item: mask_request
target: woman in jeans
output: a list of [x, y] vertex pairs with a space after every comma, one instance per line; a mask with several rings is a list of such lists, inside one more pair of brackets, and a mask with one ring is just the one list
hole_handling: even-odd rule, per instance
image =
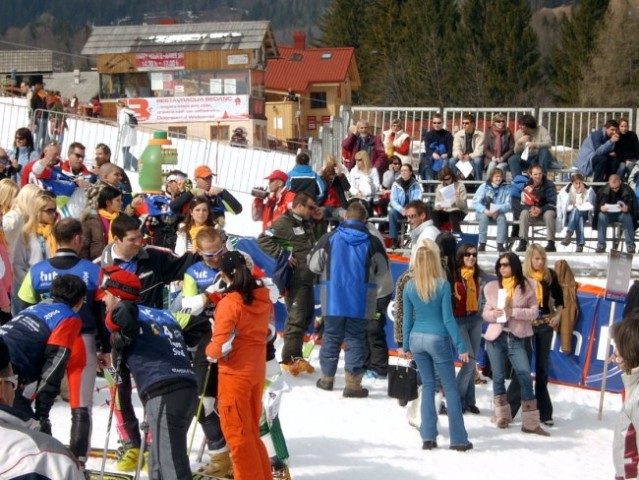
[[[532, 321], [538, 317], [538, 307], [534, 284], [524, 276], [521, 263], [517, 255], [511, 252], [500, 254], [495, 267], [497, 280], [488, 283], [484, 289], [485, 303], [482, 317], [489, 325], [485, 335], [487, 352], [493, 372], [494, 420], [498, 428], [507, 428], [512, 421], [510, 406], [507, 401], [505, 383], [505, 361], [508, 357], [521, 386], [522, 414], [522, 432], [548, 436], [550, 435], [540, 427], [539, 413], [530, 375], [530, 366], [526, 350], [526, 339], [532, 335]], [[498, 302], [499, 290], [505, 291], [505, 303]]]
[[[528, 358], [532, 359], [532, 352], [535, 351], [535, 380], [534, 389], [541, 422], [548, 426], [553, 426], [553, 407], [548, 390], [549, 362], [551, 344], [554, 332], [559, 326], [563, 304], [563, 292], [556, 273], [553, 269], [548, 268], [546, 252], [540, 244], [532, 244], [527, 249], [523, 267], [523, 272], [526, 277], [534, 282], [539, 311], [538, 316], [532, 323], [533, 329], [533, 336], [526, 343]], [[519, 382], [515, 376], [509, 386], [507, 392], [507, 398], [511, 408], [511, 414], [515, 416], [521, 404]]]
[[462, 412], [469, 412], [475, 414], [481, 413], [476, 405], [475, 388], [476, 359], [480, 348], [482, 320], [479, 309], [480, 301], [480, 285], [482, 274], [477, 262], [478, 248], [474, 245], [466, 243], [457, 250], [457, 274], [453, 289], [454, 315], [462, 337], [468, 349], [469, 361], [463, 364], [457, 375], [457, 386], [462, 406]]
[[415, 259], [414, 278], [408, 281], [403, 292], [403, 345], [404, 355], [416, 361], [423, 385], [420, 432], [423, 442], [422, 449], [429, 450], [437, 447], [437, 415], [434, 398], [437, 373], [447, 394], [450, 437], [450, 449], [460, 451], [472, 450], [473, 445], [468, 439], [461, 410], [461, 404], [455, 382], [455, 368], [451, 348], [454, 343], [462, 362], [469, 362], [468, 352], [455, 321], [452, 310], [450, 285], [443, 273], [439, 257], [439, 250], [436, 244], [430, 240], [425, 240], [416, 251]]

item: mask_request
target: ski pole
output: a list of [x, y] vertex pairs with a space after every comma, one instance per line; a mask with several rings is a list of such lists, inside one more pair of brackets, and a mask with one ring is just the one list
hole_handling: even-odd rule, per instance
[[203, 403], [211, 373], [212, 363], [209, 363], [203, 387], [198, 405], [196, 412], [195, 419], [196, 421], [191, 437], [188, 450], [188, 456], [190, 456], [192, 449], [197, 428], [197, 425], [200, 414], [203, 407]]
[[139, 455], [134, 480], [138, 480], [141, 471], [143, 466], [144, 460], [144, 456], [147, 444], [147, 438], [149, 426], [146, 420], [146, 414], [145, 419], [140, 425], [141, 430], [143, 435], [140, 447]]
[[118, 357], [113, 378], [114, 382], [114, 393], [113, 398], [110, 404], [110, 408], [107, 426], [106, 438], [105, 441], [101, 467], [100, 472], [100, 480], [104, 480], [104, 476], [108, 451], [109, 440], [114, 412], [116, 403], [118, 383], [119, 383], [120, 379], [121, 353]]

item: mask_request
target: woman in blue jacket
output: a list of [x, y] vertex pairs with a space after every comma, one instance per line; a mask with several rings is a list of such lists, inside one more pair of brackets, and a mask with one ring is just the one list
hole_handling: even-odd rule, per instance
[[421, 200], [422, 196], [422, 190], [413, 173], [412, 165], [408, 164], [403, 164], [400, 169], [400, 177], [391, 185], [389, 217], [389, 226], [393, 249], [399, 247], [398, 236], [400, 219], [405, 218], [407, 204], [414, 200]]
[[464, 451], [472, 449], [473, 445], [469, 440], [464, 424], [459, 393], [456, 385], [454, 361], [451, 352], [453, 343], [459, 355], [460, 360], [465, 363], [469, 361], [468, 349], [461, 336], [452, 311], [451, 292], [450, 284], [446, 279], [442, 269], [437, 245], [429, 240], [425, 240], [416, 251], [415, 259], [414, 278], [408, 281], [403, 291], [403, 349], [407, 358], [415, 358], [422, 381], [423, 389], [420, 432], [423, 442], [422, 449], [429, 450], [437, 447], [437, 415], [434, 399], [437, 373], [447, 396], [451, 450]]
[[509, 185], [505, 183], [504, 172], [499, 168], [494, 168], [491, 173], [488, 180], [479, 187], [473, 198], [473, 204], [479, 224], [479, 251], [485, 251], [486, 247], [488, 226], [490, 222], [496, 222], [497, 226], [497, 248], [499, 252], [504, 252], [507, 239], [507, 232], [508, 222], [505, 214], [511, 211], [511, 207], [510, 190]]

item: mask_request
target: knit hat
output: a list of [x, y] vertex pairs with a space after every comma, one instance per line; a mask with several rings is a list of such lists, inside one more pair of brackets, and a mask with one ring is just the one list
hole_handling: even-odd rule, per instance
[[195, 170], [195, 178], [206, 178], [210, 177], [214, 175], [212, 171], [209, 167], [205, 165], [200, 165], [202, 166], [198, 166]]
[[112, 266], [104, 269], [103, 272], [104, 277], [101, 285], [101, 289], [108, 292], [117, 297], [123, 300], [137, 301], [140, 300], [140, 291], [142, 287], [138, 276], [123, 269], [117, 266]]
[[244, 256], [238, 251], [229, 251], [224, 253], [221, 259], [220, 266], [220, 270], [226, 274], [226, 275], [233, 276], [235, 273], [236, 268], [242, 265], [246, 265], [246, 260]]
[[4, 371], [9, 365], [10, 363], [10, 353], [8, 348], [6, 344], [2, 338], [0, 338], [0, 372]]

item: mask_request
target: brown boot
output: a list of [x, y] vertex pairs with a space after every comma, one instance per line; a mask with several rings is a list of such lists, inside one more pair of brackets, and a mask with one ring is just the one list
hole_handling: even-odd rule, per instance
[[210, 453], [210, 462], [199, 469], [199, 472], [215, 477], [228, 478], [232, 478], [233, 474], [232, 464], [231, 461], [230, 454], [227, 450], [226, 452]]
[[506, 395], [502, 394], [494, 397], [494, 416], [491, 420], [496, 424], [498, 428], [507, 428], [512, 421], [512, 417], [509, 403], [508, 403]]
[[535, 434], [543, 436], [550, 436], [550, 433], [542, 429], [540, 425], [540, 419], [539, 412], [537, 408], [537, 399], [522, 401], [522, 432], [527, 433]]
[[350, 398], [363, 398], [368, 397], [369, 391], [361, 386], [361, 382], [363, 377], [363, 373], [356, 376], [352, 375], [350, 372], [346, 371], [345, 374], [345, 387], [343, 391], [343, 397]]

